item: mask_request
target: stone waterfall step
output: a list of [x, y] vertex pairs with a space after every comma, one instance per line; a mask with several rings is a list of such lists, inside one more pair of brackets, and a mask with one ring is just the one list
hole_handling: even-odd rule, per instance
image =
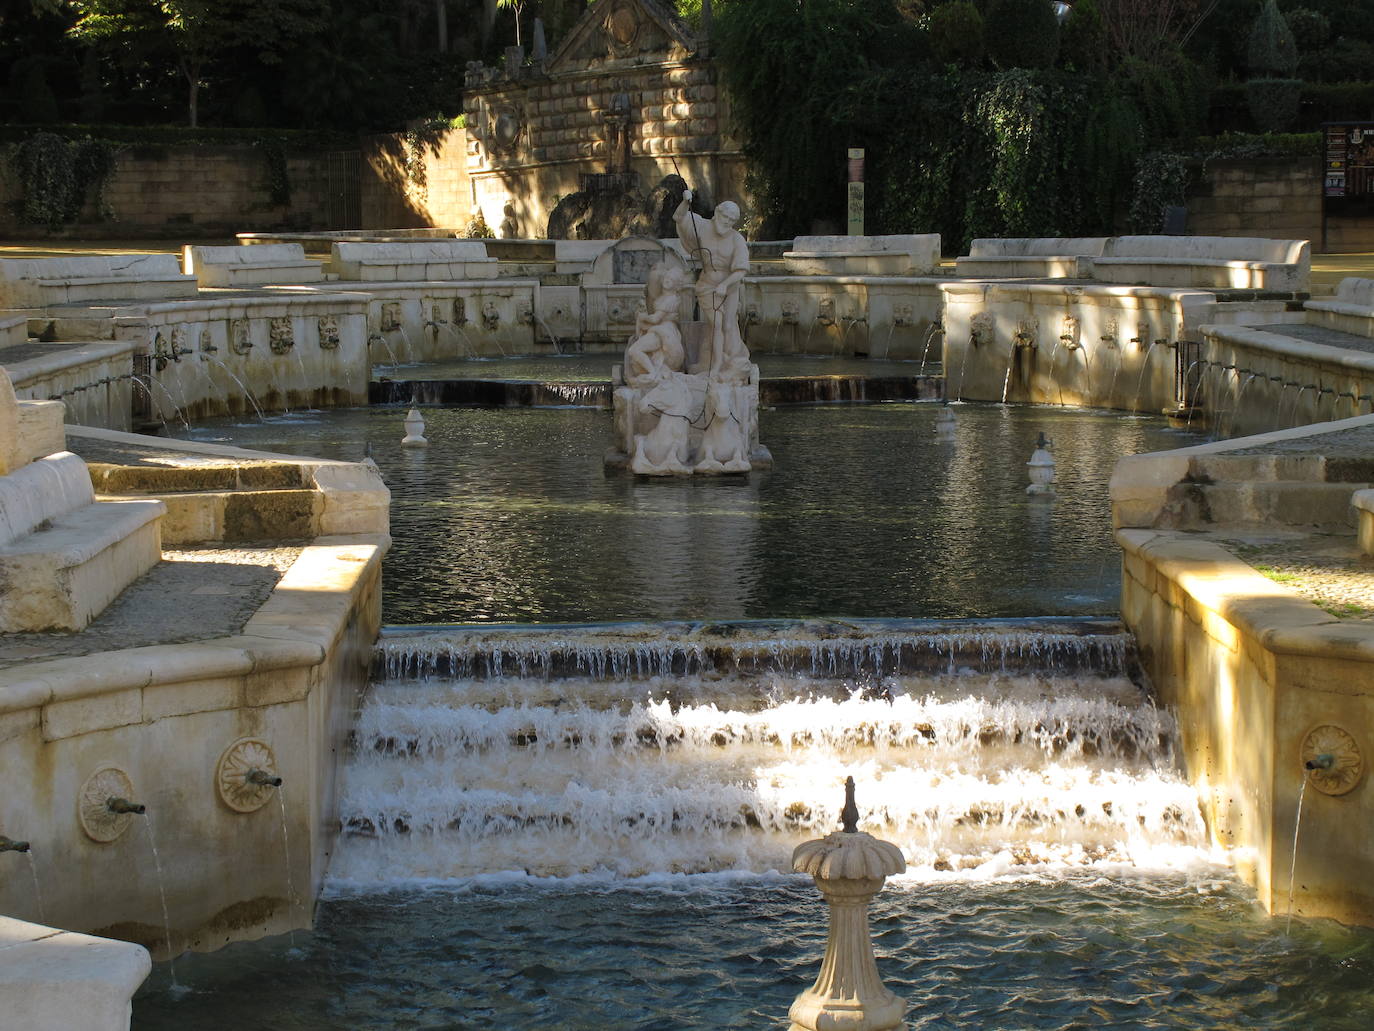
[[[452, 379], [448, 380], [381, 380], [369, 383], [369, 401], [373, 404], [426, 404], [546, 407], [577, 407], [610, 408], [612, 392], [609, 382], [548, 382], [517, 380]], [[943, 378], [937, 375], [895, 376], [819, 375], [763, 379], [760, 383], [760, 403], [765, 406], [854, 402], [865, 403], [940, 399], [943, 395]]]
[[1159, 525], [1177, 529], [1199, 529], [1221, 527], [1311, 527], [1330, 532], [1351, 532], [1356, 525], [1358, 516], [1352, 506], [1354, 492], [1369, 486], [1365, 483], [1334, 483], [1307, 481], [1271, 481], [1217, 483], [1182, 483], [1172, 488], [1165, 514]]
[[917, 877], [988, 876], [1014, 869], [1046, 871], [1117, 865], [1186, 865], [1206, 853], [1205, 838], [1193, 791], [1174, 769], [1175, 724], [1136, 681], [1131, 641], [1112, 621], [883, 621], [873, 620], [570, 627], [391, 629], [378, 647], [374, 681], [354, 727], [340, 808], [342, 836], [331, 872], [340, 882], [379, 883], [501, 875], [552, 877], [783, 871], [795, 844], [836, 828], [844, 776], [856, 777], [865, 828], [900, 844]]

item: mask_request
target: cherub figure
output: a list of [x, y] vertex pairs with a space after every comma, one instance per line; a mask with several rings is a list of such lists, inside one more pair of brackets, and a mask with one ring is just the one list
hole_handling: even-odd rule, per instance
[[683, 368], [684, 352], [678, 320], [680, 315], [681, 291], [688, 283], [685, 271], [659, 263], [650, 271], [647, 292], [648, 309], [638, 314], [636, 322], [636, 334], [627, 348], [624, 361], [624, 377], [627, 384], [638, 389], [650, 389], [669, 372], [679, 372]]

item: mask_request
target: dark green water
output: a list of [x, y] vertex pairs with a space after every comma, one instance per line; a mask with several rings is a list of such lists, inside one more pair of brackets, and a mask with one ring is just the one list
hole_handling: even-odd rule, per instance
[[[650, 884], [528, 884], [515, 879], [462, 888], [421, 889], [326, 900], [313, 933], [230, 947], [211, 956], [185, 955], [176, 966], [184, 993], [171, 993], [165, 964], [134, 1003], [135, 1031], [200, 1031], [364, 1029], [563, 1029], [567, 1031], [783, 1029], [790, 1000], [813, 981], [824, 949], [825, 910], [809, 879], [725, 880], [666, 878]], [[890, 886], [873, 905], [872, 926], [884, 982], [911, 1004], [908, 1023], [912, 1029], [1175, 1029], [1361, 1031], [1374, 1025], [1374, 933], [1328, 924], [1285, 926], [1262, 915], [1233, 884], [1161, 877]]]
[[[1117, 457], [1195, 443], [1201, 436], [1170, 429], [1162, 419], [1050, 407], [959, 404], [954, 439], [936, 438], [934, 403], [785, 408], [761, 413], [761, 438], [775, 456], [774, 470], [742, 478], [643, 479], [603, 472], [603, 455], [612, 444], [609, 412], [555, 409], [426, 409], [428, 449], [402, 449], [402, 408], [379, 408], [297, 413], [248, 423], [212, 422], [195, 427], [193, 438], [290, 453], [356, 460], [371, 452], [393, 492], [393, 547], [385, 566], [384, 619], [390, 623], [479, 622], [573, 622], [636, 619], [840, 616], [946, 617], [1102, 614], [1117, 610], [1120, 556], [1111, 536], [1107, 483]], [[1026, 464], [1041, 430], [1054, 441], [1059, 495], [1052, 502], [1026, 497]]]

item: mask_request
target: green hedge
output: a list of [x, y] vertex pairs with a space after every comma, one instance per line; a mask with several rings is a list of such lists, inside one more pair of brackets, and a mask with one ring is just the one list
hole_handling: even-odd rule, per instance
[[322, 130], [251, 129], [239, 128], [195, 128], [176, 126], [62, 125], [0, 124], [0, 143], [19, 143], [39, 133], [49, 133], [69, 140], [98, 139], [129, 146], [262, 146], [264, 141], [270, 141], [284, 148], [299, 149], [357, 149], [359, 140], [355, 135]]

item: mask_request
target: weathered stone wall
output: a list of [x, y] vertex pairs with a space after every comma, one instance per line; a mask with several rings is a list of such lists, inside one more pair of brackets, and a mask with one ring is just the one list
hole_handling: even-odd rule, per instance
[[463, 230], [472, 216], [472, 193], [467, 166], [469, 141], [467, 131], [460, 128], [445, 131], [415, 145], [409, 144], [404, 133], [368, 137], [363, 142], [360, 191], [363, 229], [441, 227]]
[[[1188, 210], [1187, 229], [1190, 235], [1271, 237], [1311, 240], [1314, 252], [1321, 249], [1322, 176], [1319, 158], [1233, 159], [1208, 162], [1203, 181], [1190, 191], [1187, 201]], [[1374, 219], [1333, 218], [1328, 222], [1326, 251], [1339, 253], [1374, 249]]]
[[[268, 164], [261, 149], [247, 147], [151, 146], [122, 148], [117, 157], [115, 170], [103, 193], [107, 214], [99, 212], [94, 198], [89, 199], [77, 224], [60, 235], [123, 237], [144, 234], [186, 233], [193, 226], [202, 235], [271, 229], [286, 226], [303, 229], [352, 228], [330, 226], [329, 163], [327, 152], [287, 152], [286, 159], [291, 196], [288, 206], [271, 203]], [[19, 199], [21, 189], [11, 176], [0, 176], [0, 230], [11, 236], [53, 236], [47, 228], [19, 223], [8, 202]]]

